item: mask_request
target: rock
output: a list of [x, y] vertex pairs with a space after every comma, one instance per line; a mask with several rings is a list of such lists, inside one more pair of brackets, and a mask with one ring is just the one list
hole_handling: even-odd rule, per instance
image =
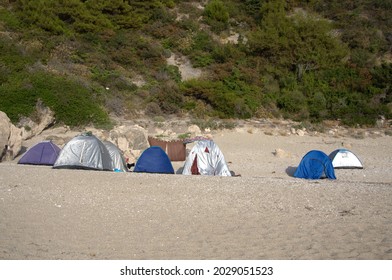
[[350, 143], [342, 142], [342, 146], [345, 148], [350, 149], [352, 148], [352, 144]]
[[108, 140], [112, 142], [118, 146], [120, 150], [121, 150], [125, 153], [129, 153], [134, 150], [144, 150], [149, 147], [147, 131], [143, 128], [137, 125], [130, 126], [132, 127], [125, 126], [121, 126], [117, 127], [110, 131]]
[[8, 143], [8, 149], [9, 153], [6, 156], [6, 160], [10, 161], [14, 159], [18, 155], [21, 150], [22, 146], [22, 140], [23, 142], [22, 135], [22, 130], [19, 128], [18, 128], [11, 124], [10, 128], [10, 135]]
[[168, 58], [167, 59], [167, 64], [170, 65], [177, 66], [181, 75], [182, 80], [187, 81], [185, 80], [196, 79], [202, 76], [202, 72], [200, 69], [196, 68], [193, 67], [189, 59], [185, 56], [178, 55], [174, 54], [173, 54]]
[[284, 158], [291, 157], [291, 154], [283, 150], [284, 149], [277, 148], [273, 153], [276, 157], [280, 158]]
[[70, 139], [65, 139], [62, 137], [54, 135], [49, 135], [51, 136], [46, 137], [46, 140], [51, 141], [55, 144], [60, 147], [64, 146]]
[[137, 159], [139, 158], [143, 151], [144, 150], [131, 150], [133, 151], [129, 151], [125, 153], [124, 152], [124, 157], [127, 159], [128, 163], [136, 163]]
[[[8, 145], [8, 141], [10, 133], [10, 120], [7, 115], [3, 112], [0, 111], [0, 154], [2, 155], [6, 145]], [[0, 157], [0, 161], [1, 160], [1, 156]]]
[[303, 130], [297, 130], [296, 132], [298, 136], [302, 136], [301, 137], [305, 135], [305, 131]]
[[329, 135], [333, 136], [338, 135], [339, 130], [335, 128], [334, 129], [330, 129], [328, 132]]
[[5, 160], [9, 161], [14, 159], [18, 155], [21, 150], [22, 146], [22, 130], [13, 125], [8, 117], [4, 112], [0, 112], [0, 161]]
[[17, 126], [21, 128], [22, 134], [22, 139], [25, 140], [30, 139], [41, 133], [55, 122], [54, 112], [48, 107], [44, 106], [42, 102], [39, 99], [36, 105], [36, 117], [37, 121], [34, 121], [29, 118], [22, 118], [19, 122]]
[[201, 134], [201, 129], [196, 125], [192, 125], [190, 126], [189, 126], [187, 131], [193, 135], [191, 136], [196, 136]]

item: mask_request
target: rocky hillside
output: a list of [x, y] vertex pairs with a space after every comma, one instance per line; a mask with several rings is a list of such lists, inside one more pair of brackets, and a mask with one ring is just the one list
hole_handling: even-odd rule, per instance
[[286, 118], [308, 124], [316, 124], [327, 120], [338, 121], [351, 126], [375, 124], [378, 119], [391, 117], [391, 53], [392, 43], [392, 0], [354, 1], [248, 0], [244, 1], [234, 0], [187, 1], [183, 0], [119, 1], [115, 0], [99, 1], [6, 0], [0, 2], [0, 107], [17, 127], [29, 126], [23, 122], [23, 117], [37, 118], [37, 101], [53, 110], [56, 122], [74, 127], [92, 125], [101, 128], [111, 128], [116, 117], [131, 119], [146, 116], [153, 118], [165, 118], [169, 115], [186, 116], [206, 122], [215, 119]]

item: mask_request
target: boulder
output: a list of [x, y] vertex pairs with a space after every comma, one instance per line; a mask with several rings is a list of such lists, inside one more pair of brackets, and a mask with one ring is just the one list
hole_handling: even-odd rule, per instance
[[193, 125], [189, 126], [187, 131], [190, 133], [191, 133], [192, 136], [197, 136], [201, 134], [201, 129], [196, 125]]
[[144, 150], [149, 147], [147, 131], [143, 128], [137, 125], [131, 126], [122, 126], [116, 127], [110, 131], [109, 135], [108, 140], [116, 144], [119, 148], [121, 150], [125, 153], [131, 150]]
[[285, 150], [278, 148], [272, 153], [277, 157], [280, 158], [290, 158], [291, 156], [291, 154], [290, 153], [285, 151]]
[[116, 144], [119, 149], [123, 152], [125, 157], [129, 163], [134, 163], [144, 150], [149, 147], [147, 130], [138, 125], [128, 126], [123, 125], [114, 128], [110, 131], [108, 136], [106, 140], [110, 141], [115, 144]]
[[303, 137], [305, 134], [305, 130], [302, 130], [300, 129], [296, 131], [297, 135]]
[[20, 120], [17, 127], [21, 127], [22, 135], [23, 140], [30, 139], [38, 135], [47, 128], [52, 125], [55, 121], [54, 112], [50, 108], [45, 106], [39, 99], [36, 105], [35, 121], [30, 118], [25, 117]]
[[0, 111], [0, 141], [1, 147], [5, 145], [3, 144], [7, 141], [8, 141], [10, 131], [10, 120], [6, 114], [4, 112]]
[[9, 161], [14, 159], [18, 155], [21, 150], [22, 146], [22, 130], [13, 125], [8, 117], [5, 113], [0, 111], [0, 161], [6, 160]]

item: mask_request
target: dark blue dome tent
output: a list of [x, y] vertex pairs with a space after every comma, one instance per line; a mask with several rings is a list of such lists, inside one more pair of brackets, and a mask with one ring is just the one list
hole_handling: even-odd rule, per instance
[[158, 146], [151, 146], [143, 152], [137, 161], [135, 165], [134, 172], [154, 173], [175, 174], [174, 169], [170, 160], [168, 156], [162, 148]]
[[325, 177], [331, 179], [336, 179], [331, 159], [323, 152], [318, 150], [312, 150], [307, 153], [302, 159], [294, 174], [294, 177], [306, 179], [319, 179]]
[[44, 141], [37, 144], [32, 147], [22, 156], [18, 162], [18, 164], [44, 165], [46, 165], [53, 166], [59, 155], [61, 150], [59, 147], [50, 141]]

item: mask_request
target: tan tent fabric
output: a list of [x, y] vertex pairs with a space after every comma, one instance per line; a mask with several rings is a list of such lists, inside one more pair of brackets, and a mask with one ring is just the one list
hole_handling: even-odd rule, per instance
[[182, 140], [180, 140], [166, 141], [154, 138], [150, 136], [149, 135], [148, 140], [150, 146], [158, 146], [162, 148], [167, 154], [168, 155], [170, 160], [173, 161], [184, 161], [186, 158], [186, 147]]

